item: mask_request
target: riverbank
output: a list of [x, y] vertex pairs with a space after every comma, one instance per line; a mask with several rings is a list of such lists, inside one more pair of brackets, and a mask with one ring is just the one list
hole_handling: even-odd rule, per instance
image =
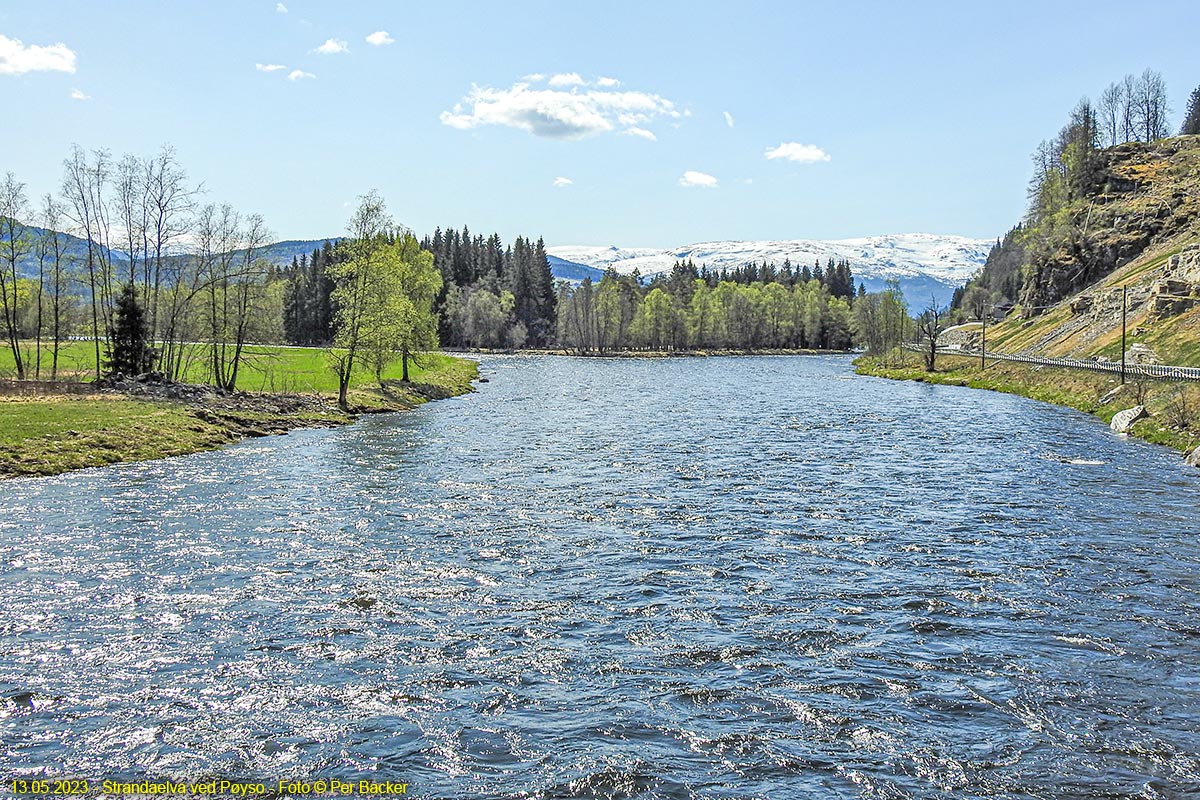
[[788, 355], [845, 355], [854, 351], [846, 350], [792, 349], [778, 348], [749, 350], [733, 349], [689, 350], [620, 350], [600, 352], [592, 351], [582, 352], [569, 349], [499, 349], [475, 348], [447, 350], [446, 352], [487, 355], [549, 355], [591, 358], [669, 358]]
[[363, 414], [408, 410], [429, 401], [473, 392], [471, 382], [479, 376], [476, 361], [438, 354], [430, 356], [426, 366], [413, 370], [411, 383], [385, 379], [381, 387], [359, 387], [350, 391], [350, 414], [338, 409], [335, 394], [325, 392], [305, 394], [254, 392], [219, 393], [207, 386], [124, 383], [117, 387], [79, 393], [44, 388], [16, 393], [21, 384], [10, 384], [14, 392], [0, 397], [0, 479], [22, 476], [46, 476], [88, 467], [182, 455], [215, 449], [241, 439], [283, 433], [300, 428], [335, 427], [353, 422]]
[[1189, 384], [1141, 379], [1128, 381], [1123, 387], [1116, 375], [991, 360], [982, 369], [978, 357], [939, 355], [937, 372], [925, 372], [918, 354], [898, 351], [881, 358], [862, 356], [854, 361], [857, 374], [899, 380], [911, 380], [1009, 393], [1068, 407], [1091, 414], [1109, 424], [1116, 413], [1137, 405], [1144, 405], [1150, 416], [1136, 422], [1130, 430], [1131, 435], [1187, 453], [1193, 452], [1200, 444], [1200, 387]]

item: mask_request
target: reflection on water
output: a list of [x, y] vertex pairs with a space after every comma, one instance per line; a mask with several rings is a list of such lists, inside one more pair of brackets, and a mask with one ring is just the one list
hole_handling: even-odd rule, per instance
[[1196, 592], [1199, 475], [1161, 449], [1113, 437], [1091, 418], [1009, 396], [852, 377], [845, 358], [741, 358], [664, 361], [489, 357], [480, 393], [334, 431], [299, 432], [196, 456], [2, 484], [0, 499], [0, 771], [119, 777], [365, 777], [406, 781], [421, 797], [1174, 797], [1200, 790], [1200, 604]]

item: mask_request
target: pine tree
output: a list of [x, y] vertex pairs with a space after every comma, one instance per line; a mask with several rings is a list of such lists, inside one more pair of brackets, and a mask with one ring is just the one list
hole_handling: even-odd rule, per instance
[[149, 372], [157, 356], [150, 344], [150, 334], [148, 322], [133, 283], [127, 283], [122, 288], [116, 302], [106, 365], [111, 374], [138, 375]]
[[[533, 288], [537, 298], [537, 319], [530, 331], [533, 335], [534, 343], [541, 346], [549, 344], [552, 338], [557, 316], [556, 309], [556, 295], [554, 289], [554, 280], [543, 240], [540, 236], [533, 250], [532, 278]], [[691, 267], [693, 274], [695, 267]]]
[[1192, 92], [1190, 98], [1187, 113], [1181, 131], [1181, 135], [1195, 135], [1200, 134], [1200, 86]]

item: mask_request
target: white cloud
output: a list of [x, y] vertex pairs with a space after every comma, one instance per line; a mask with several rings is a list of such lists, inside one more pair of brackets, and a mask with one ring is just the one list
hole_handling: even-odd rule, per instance
[[564, 177], [560, 176], [553, 179], [553, 186], [560, 188], [566, 187], [572, 185], [573, 181], [571, 179]]
[[688, 170], [684, 172], [683, 176], [678, 181], [679, 185], [685, 187], [692, 187], [715, 188], [718, 186], [718, 180], [714, 176], [701, 172]]
[[768, 160], [783, 159], [794, 162], [804, 163], [827, 162], [831, 160], [831, 156], [820, 148], [814, 145], [810, 145], [793, 142], [783, 142], [777, 147], [767, 149], [765, 155]]
[[366, 42], [374, 46], [390, 45], [396, 40], [386, 31], [381, 30], [373, 33], [364, 38]]
[[733, 116], [727, 110], [721, 113], [723, 113], [726, 123], [729, 128], [733, 128], [735, 124]]
[[25, 45], [19, 40], [0, 35], [0, 75], [5, 74], [19, 75], [31, 72], [44, 71], [55, 71], [72, 73], [76, 71], [76, 54], [62, 43], [47, 46]]
[[287, 77], [289, 81], [296, 81], [304, 79], [315, 79], [316, 75], [312, 73], [297, 69], [289, 73]]
[[77, 87], [71, 91], [70, 95], [71, 99], [82, 101], [90, 100], [92, 98]]
[[288, 10], [287, 6], [281, 2], [276, 3], [276, 12], [280, 14], [287, 14]]
[[600, 87], [609, 88], [620, 86], [621, 82], [615, 78], [607, 77], [601, 77], [596, 80], [596, 85]]
[[528, 82], [539, 82], [545, 79], [545, 75], [541, 73], [533, 73], [523, 76], [522, 80]]
[[558, 88], [569, 86], [582, 86], [586, 83], [578, 73], [563, 73], [554, 75], [550, 78], [548, 82], [550, 86]]
[[336, 40], [332, 38], [326, 40], [323, 44], [316, 48], [314, 52], [325, 55], [329, 55], [349, 52], [347, 44], [344, 40]]
[[500, 125], [514, 128], [542, 137], [571, 140], [617, 130], [628, 131], [633, 135], [645, 135], [634, 132], [634, 128], [644, 129], [647, 122], [659, 117], [678, 118], [682, 116], [671, 101], [658, 95], [632, 91], [607, 91], [595, 89], [586, 92], [531, 88], [529, 84], [522, 82], [507, 89], [473, 86], [469, 94], [449, 111], [442, 112], [439, 119], [447, 126], [465, 130], [487, 125]]
[[276, 64], [268, 64], [256, 63], [255, 66], [256, 70], [269, 73], [287, 69], [286, 65]]
[[620, 133], [641, 137], [651, 141], [657, 141], [656, 135], [651, 131], [635, 126], [634, 127], [630, 127]]

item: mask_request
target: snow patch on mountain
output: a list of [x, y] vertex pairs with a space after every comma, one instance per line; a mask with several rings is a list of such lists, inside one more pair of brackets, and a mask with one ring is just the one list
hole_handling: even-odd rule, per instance
[[982, 266], [994, 242], [958, 236], [915, 233], [886, 235], [836, 240], [724, 241], [697, 243], [671, 250], [648, 248], [596, 247], [567, 245], [547, 248], [548, 254], [564, 261], [601, 270], [612, 268], [623, 275], [637, 271], [643, 278], [668, 271], [676, 260], [689, 260], [716, 270], [733, 268], [752, 262], [769, 261], [780, 267], [786, 259], [797, 269], [819, 263], [823, 269], [829, 258], [849, 260], [856, 282], [862, 281], [869, 291], [879, 290], [888, 279], [898, 279], [911, 305], [925, 305], [932, 293], [942, 305], [948, 303], [951, 293]]

